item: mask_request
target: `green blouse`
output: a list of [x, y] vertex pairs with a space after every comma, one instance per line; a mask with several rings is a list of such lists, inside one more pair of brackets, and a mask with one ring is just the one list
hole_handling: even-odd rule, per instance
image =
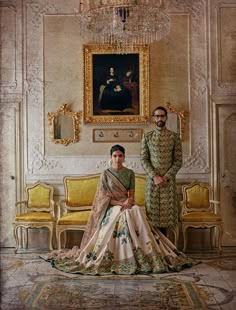
[[135, 188], [135, 175], [133, 171], [134, 170], [129, 169], [125, 167], [121, 169], [114, 169], [110, 168], [108, 169], [122, 184], [127, 190], [134, 190]]

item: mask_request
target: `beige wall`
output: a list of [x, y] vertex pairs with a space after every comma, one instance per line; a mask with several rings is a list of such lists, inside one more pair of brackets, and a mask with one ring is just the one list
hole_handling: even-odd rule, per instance
[[[62, 179], [65, 175], [98, 173], [108, 166], [110, 143], [94, 143], [92, 138], [93, 128], [140, 128], [147, 132], [153, 128], [153, 124], [85, 124], [81, 119], [80, 126], [80, 141], [67, 146], [51, 143], [47, 116], [47, 112], [56, 112], [62, 104], [68, 103], [74, 111], [83, 111], [83, 44], [88, 43], [80, 34], [78, 19], [76, 15], [79, 1], [75, 0], [36, 0], [29, 1], [17, 0], [9, 0], [1, 3], [1, 77], [1, 116], [1, 120], [4, 124], [2, 135], [3, 139], [4, 156], [1, 155], [2, 173], [8, 186], [15, 193], [11, 197], [22, 198], [25, 183], [41, 180], [54, 184], [58, 196], [63, 195]], [[230, 109], [235, 104], [236, 88], [236, 77], [235, 56], [236, 45], [235, 32], [236, 0], [226, 0], [223, 5], [219, 0], [194, 0], [178, 1], [166, 0], [165, 2], [171, 15], [171, 31], [167, 37], [150, 45], [149, 50], [150, 56], [149, 67], [150, 111], [157, 105], [170, 102], [175, 109], [186, 111], [186, 119], [183, 145], [184, 155], [184, 164], [178, 175], [179, 183], [197, 179], [211, 182], [216, 188], [216, 197], [227, 197], [227, 204], [233, 206], [236, 189], [231, 180], [235, 173], [229, 174], [222, 184], [219, 174], [223, 151], [219, 145], [225, 145], [219, 138], [219, 124], [225, 123], [219, 119], [220, 108], [227, 108], [227, 117], [231, 116]], [[127, 165], [136, 172], [144, 173], [139, 160], [140, 142], [127, 143], [122, 143], [127, 149]], [[9, 133], [6, 124], [15, 126], [14, 136], [9, 140]], [[14, 118], [9, 117], [8, 108], [14, 104]], [[220, 134], [220, 139], [228, 132], [222, 130]], [[11, 173], [15, 177], [14, 186], [10, 177]], [[230, 195], [225, 195], [225, 188], [230, 189]], [[232, 154], [235, 154], [235, 146], [232, 142]], [[15, 171], [9, 172], [14, 165]], [[15, 154], [14, 160], [9, 154]], [[235, 118], [231, 117], [233, 124]]]
[[[25, 119], [27, 131], [26, 147], [28, 155], [27, 167], [25, 172], [28, 182], [40, 178], [52, 179], [56, 181], [61, 180], [61, 176], [67, 174], [78, 174], [97, 173], [106, 167], [109, 159], [109, 150], [112, 143], [93, 143], [92, 134], [94, 128], [127, 128], [140, 128], [145, 132], [153, 129], [153, 124], [85, 124], [82, 119], [80, 123], [80, 142], [66, 146], [51, 143], [47, 117], [47, 112], [56, 112], [62, 104], [68, 103], [74, 111], [84, 111], [83, 82], [83, 44], [88, 42], [81, 35], [74, 1], [67, 1], [66, 5], [61, 1], [54, 3], [39, 1], [34, 1], [22, 6], [25, 16], [24, 23], [25, 35], [24, 39], [25, 53], [23, 60], [25, 67], [27, 94], [24, 101], [27, 108]], [[149, 50], [149, 81], [147, 81], [149, 88], [149, 107], [150, 111], [157, 105], [170, 102], [175, 109], [186, 112], [186, 119], [183, 146], [184, 154], [184, 164], [178, 176], [182, 180], [197, 177], [208, 181], [210, 156], [208, 145], [208, 115], [209, 103], [207, 79], [208, 75], [207, 2], [203, 1], [189, 2], [169, 3], [168, 8], [171, 15], [171, 30], [169, 35], [161, 41], [151, 44]], [[127, 164], [137, 172], [143, 172], [139, 159], [140, 143], [136, 142], [128, 143], [123, 143], [127, 150]], [[170, 119], [169, 126], [173, 127]], [[37, 163], [40, 157], [41, 164]]]

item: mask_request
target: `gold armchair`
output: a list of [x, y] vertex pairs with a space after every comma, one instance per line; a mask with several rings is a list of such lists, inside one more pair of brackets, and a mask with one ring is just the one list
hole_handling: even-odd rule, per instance
[[[18, 228], [26, 228], [27, 233], [26, 246], [27, 249], [28, 245], [28, 228], [43, 228], [45, 227], [49, 229], [49, 249], [53, 250], [52, 242], [54, 223], [54, 206], [55, 204], [53, 198], [54, 189], [53, 187], [41, 182], [38, 182], [32, 185], [26, 186], [25, 190], [27, 199], [23, 201], [16, 202], [16, 212], [15, 219], [13, 224], [14, 228], [14, 236], [16, 243], [16, 249], [15, 251], [16, 253], [19, 247]], [[24, 207], [21, 206], [24, 205]]]
[[221, 243], [223, 231], [223, 220], [221, 215], [217, 211], [217, 206], [220, 207], [220, 202], [218, 201], [212, 200], [213, 196], [213, 191], [211, 186], [207, 184], [195, 181], [190, 184], [182, 186], [183, 201], [181, 203], [182, 210], [181, 211], [181, 217], [183, 236], [184, 247], [183, 248], [183, 252], [187, 251], [186, 250], [188, 239], [187, 230], [189, 227], [194, 228], [209, 228], [210, 230], [211, 247], [213, 247], [213, 236], [214, 228], [217, 227], [218, 229], [218, 240], [217, 242], [220, 254], [222, 252]]
[[66, 176], [63, 180], [65, 192], [65, 199], [59, 201], [58, 218], [56, 226], [56, 232], [57, 244], [59, 251], [61, 248], [61, 233], [70, 230], [75, 230], [84, 231], [86, 227], [87, 222], [89, 218], [93, 202], [95, 196], [100, 175], [96, 174], [97, 175], [81, 176], [72, 177]]

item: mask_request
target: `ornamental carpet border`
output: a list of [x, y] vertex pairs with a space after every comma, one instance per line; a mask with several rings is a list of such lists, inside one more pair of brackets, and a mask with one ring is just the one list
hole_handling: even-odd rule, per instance
[[66, 279], [56, 278], [51, 281], [42, 281], [37, 283], [30, 288], [22, 288], [19, 293], [22, 301], [27, 309], [35, 310], [44, 309], [79, 309], [110, 309], [114, 310], [127, 309], [147, 309], [151, 310], [168, 309], [187, 309], [191, 310], [196, 309], [208, 309], [203, 299], [205, 292], [196, 286], [194, 282], [182, 281], [175, 279], [144, 279], [140, 280], [136, 279], [122, 279], [116, 280], [116, 284], [112, 279], [104, 279], [97, 281], [93, 279]]

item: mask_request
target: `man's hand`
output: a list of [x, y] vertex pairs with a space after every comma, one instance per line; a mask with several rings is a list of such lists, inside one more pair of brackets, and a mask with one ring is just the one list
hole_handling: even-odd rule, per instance
[[166, 176], [154, 176], [153, 178], [154, 184], [160, 186], [160, 187], [165, 186], [168, 180]]

